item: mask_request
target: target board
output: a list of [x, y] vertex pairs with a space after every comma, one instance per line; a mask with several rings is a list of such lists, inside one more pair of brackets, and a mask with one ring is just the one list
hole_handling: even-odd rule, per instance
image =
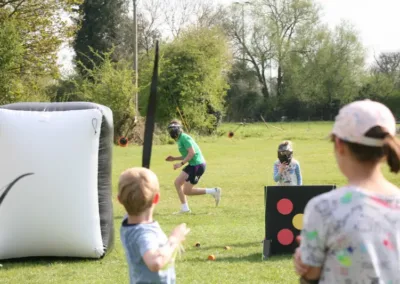
[[30, 257], [61, 257], [100, 258], [110, 251], [114, 242], [111, 176], [112, 172], [113, 122], [113, 112], [107, 107], [92, 103], [78, 102], [68, 103], [18, 103], [0, 107], [0, 256], [0, 260]]
[[304, 210], [307, 204], [313, 197], [331, 191], [337, 187], [334, 185], [311, 185], [307, 186], [266, 186], [264, 194], [265, 200], [265, 236], [263, 254], [263, 258], [265, 259], [272, 255], [287, 254], [292, 254], [298, 245], [295, 239], [299, 235], [303, 225], [303, 216]]

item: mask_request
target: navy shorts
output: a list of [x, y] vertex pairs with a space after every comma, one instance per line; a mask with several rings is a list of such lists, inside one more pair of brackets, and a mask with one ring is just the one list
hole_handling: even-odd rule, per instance
[[183, 170], [184, 172], [188, 174], [188, 179], [187, 177], [186, 181], [189, 182], [194, 185], [198, 183], [199, 180], [204, 173], [206, 168], [206, 164], [204, 162], [203, 164], [195, 165], [197, 166], [187, 165]]

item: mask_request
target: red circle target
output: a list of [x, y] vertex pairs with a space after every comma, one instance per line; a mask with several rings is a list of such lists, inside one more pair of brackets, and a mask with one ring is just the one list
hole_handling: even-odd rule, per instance
[[282, 214], [283, 215], [287, 215], [291, 213], [293, 209], [293, 203], [288, 199], [285, 198], [280, 200], [279, 201], [277, 204], [277, 208], [278, 212]]
[[279, 231], [277, 237], [279, 243], [286, 246], [286, 245], [290, 245], [292, 243], [294, 239], [294, 235], [292, 231], [288, 229], [283, 229]]

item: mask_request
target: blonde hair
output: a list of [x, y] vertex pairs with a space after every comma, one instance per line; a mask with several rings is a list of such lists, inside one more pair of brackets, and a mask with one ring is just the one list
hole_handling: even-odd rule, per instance
[[289, 140], [285, 140], [281, 142], [278, 147], [283, 146], [288, 146], [288, 148], [293, 149], [293, 143]]
[[182, 125], [182, 122], [180, 120], [176, 119], [172, 119], [169, 124], [175, 124], [173, 123], [177, 124]]
[[135, 216], [139, 215], [146, 210], [152, 206], [153, 200], [155, 196], [159, 191], [159, 182], [157, 177], [154, 172], [148, 169], [144, 168], [135, 167], [126, 170], [120, 175], [118, 187], [118, 193], [119, 199], [121, 203], [124, 207], [129, 215]]
[[292, 146], [292, 142], [289, 140], [285, 140], [283, 141], [282, 141], [280, 145], [287, 145]]

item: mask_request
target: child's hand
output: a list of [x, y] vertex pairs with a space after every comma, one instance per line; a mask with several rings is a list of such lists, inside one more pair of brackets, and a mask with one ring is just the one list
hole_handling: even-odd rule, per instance
[[169, 155], [166, 159], [166, 161], [174, 161], [174, 157], [170, 156]]
[[175, 170], [181, 167], [183, 165], [180, 163], [175, 164], [173, 166], [174, 170]]
[[310, 267], [309, 266], [304, 264], [301, 259], [301, 255], [300, 248], [297, 248], [295, 252], [293, 260], [294, 260], [294, 264], [296, 273], [300, 276], [302, 276], [306, 274], [309, 270]]
[[285, 163], [281, 163], [279, 166], [279, 173], [282, 173], [285, 168], [287, 167], [287, 163], [283, 162]]
[[184, 241], [186, 236], [190, 231], [190, 229], [186, 227], [186, 224], [184, 223], [182, 224], [181, 224], [174, 229], [171, 235], [171, 237], [174, 237], [178, 243], [180, 243]]

